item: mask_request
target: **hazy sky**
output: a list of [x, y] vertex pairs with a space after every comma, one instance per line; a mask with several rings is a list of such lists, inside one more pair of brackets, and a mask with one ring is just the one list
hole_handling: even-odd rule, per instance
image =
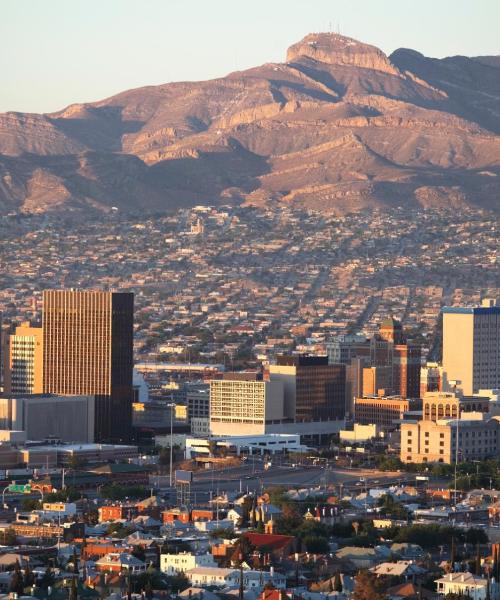
[[71, 103], [98, 100], [129, 88], [172, 81], [208, 79], [267, 62], [284, 60], [286, 48], [308, 33], [340, 28], [341, 33], [376, 45], [388, 53], [399, 47], [410, 47], [431, 56], [500, 54], [500, 0], [0, 0], [0, 112], [10, 110], [41, 112], [55, 111]]

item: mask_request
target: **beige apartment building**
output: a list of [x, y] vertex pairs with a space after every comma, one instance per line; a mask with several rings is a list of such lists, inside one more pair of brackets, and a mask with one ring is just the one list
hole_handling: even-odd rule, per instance
[[496, 300], [485, 299], [480, 307], [446, 307], [442, 308], [443, 318], [443, 390], [460, 389], [464, 395], [472, 395], [482, 389], [495, 389], [500, 388], [500, 306]]
[[256, 435], [268, 433], [265, 426], [280, 423], [284, 418], [284, 390], [283, 383], [279, 381], [264, 381], [254, 374], [252, 379], [249, 373], [236, 374], [226, 373], [223, 380], [211, 380], [210, 385], [210, 434], [215, 435]]
[[32, 327], [28, 321], [16, 328], [15, 333], [9, 336], [6, 351], [5, 379], [4, 383], [5, 393], [20, 394], [38, 394], [43, 392], [43, 331], [41, 327]]
[[436, 421], [426, 420], [401, 424], [401, 439], [400, 460], [405, 463], [444, 463], [449, 464], [455, 461], [457, 448], [459, 461], [480, 460], [497, 456], [500, 448], [499, 444], [500, 436], [500, 422], [496, 419], [488, 419], [483, 413], [470, 413], [466, 419], [444, 419]]

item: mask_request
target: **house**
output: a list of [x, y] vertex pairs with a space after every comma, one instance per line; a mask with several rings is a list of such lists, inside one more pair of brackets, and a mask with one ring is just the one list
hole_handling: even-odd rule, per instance
[[191, 600], [220, 600], [217, 595], [203, 588], [197, 587], [191, 587], [183, 591], [177, 595], [181, 598], [185, 598]]
[[146, 571], [146, 564], [129, 553], [123, 552], [116, 552], [107, 554], [95, 563], [98, 571], [107, 572], [117, 572], [126, 571], [134, 574], [138, 574]]
[[234, 525], [235, 526], [239, 526], [242, 524], [244, 515], [243, 511], [240, 507], [236, 506], [235, 507], [228, 510], [227, 513], [226, 517], [232, 521], [233, 521]]
[[[457, 573], [449, 573], [439, 579], [435, 580], [438, 594], [444, 597], [450, 594], [455, 594], [468, 597], [472, 600], [486, 600], [488, 587], [488, 580], [477, 576], [467, 572], [459, 572]], [[492, 581], [491, 586], [490, 595], [492, 599], [497, 598], [497, 586], [499, 585]]]
[[236, 583], [239, 573], [236, 569], [221, 568], [213, 567], [195, 567], [185, 571], [185, 575], [190, 582], [192, 586], [198, 586], [205, 587], [209, 586], [226, 587], [233, 587]]
[[244, 535], [250, 543], [257, 551], [272, 555], [276, 559], [282, 559], [289, 556], [295, 550], [295, 537], [291, 536], [275, 534], [245, 533]]
[[381, 557], [375, 548], [368, 548], [349, 546], [342, 548], [336, 552], [336, 557], [342, 560], [347, 560], [357, 569], [369, 569], [381, 561]]
[[[268, 584], [272, 584], [277, 589], [286, 589], [286, 577], [279, 573], [275, 572], [273, 568], [271, 567], [270, 571], [251, 570], [247, 569], [243, 570], [243, 585], [245, 590], [261, 589]], [[239, 586], [240, 580], [240, 573], [238, 570], [236, 578], [236, 585]]]
[[388, 588], [387, 593], [389, 600], [431, 600], [436, 597], [434, 593], [411, 582], [404, 582], [404, 583]]
[[371, 572], [378, 576], [403, 577], [411, 577], [415, 575], [421, 575], [427, 572], [412, 561], [398, 561], [396, 562], [383, 562], [370, 569]]
[[217, 564], [211, 554], [197, 554], [184, 552], [177, 554], [161, 554], [160, 559], [160, 569], [168, 575], [174, 575], [179, 573], [183, 573], [191, 569], [199, 567], [217, 567]]
[[406, 543], [393, 543], [390, 548], [392, 553], [397, 556], [405, 560], [417, 560], [421, 559], [425, 557], [426, 553], [420, 546], [416, 544]]

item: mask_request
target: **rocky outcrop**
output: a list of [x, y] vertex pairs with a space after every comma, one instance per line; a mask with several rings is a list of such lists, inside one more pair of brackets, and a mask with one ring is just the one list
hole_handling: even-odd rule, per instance
[[35, 212], [71, 210], [83, 215], [88, 211], [127, 210], [156, 211], [197, 203], [246, 202], [262, 205], [269, 201], [294, 203], [316, 209], [340, 212], [405, 203], [414, 206], [476, 205], [499, 211], [500, 185], [500, 57], [455, 57], [437, 60], [407, 49], [398, 50], [388, 57], [376, 47], [336, 34], [311, 34], [289, 48], [285, 63], [270, 63], [210, 81], [173, 83], [130, 90], [96, 103], [74, 104], [58, 112], [45, 115], [12, 113], [0, 114], [0, 214], [14, 211]]
[[302, 58], [306, 57], [318, 62], [333, 65], [348, 66], [379, 71], [398, 76], [401, 74], [382, 51], [375, 47], [335, 33], [308, 34], [304, 39], [290, 47], [287, 52], [286, 59], [287, 63], [293, 63]]

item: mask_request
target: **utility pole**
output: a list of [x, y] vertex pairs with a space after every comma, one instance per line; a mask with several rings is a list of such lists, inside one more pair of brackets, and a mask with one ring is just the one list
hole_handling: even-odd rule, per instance
[[173, 482], [173, 415], [176, 405], [173, 401], [166, 406], [170, 407], [170, 446], [169, 469], [169, 482], [170, 488], [172, 488]]

